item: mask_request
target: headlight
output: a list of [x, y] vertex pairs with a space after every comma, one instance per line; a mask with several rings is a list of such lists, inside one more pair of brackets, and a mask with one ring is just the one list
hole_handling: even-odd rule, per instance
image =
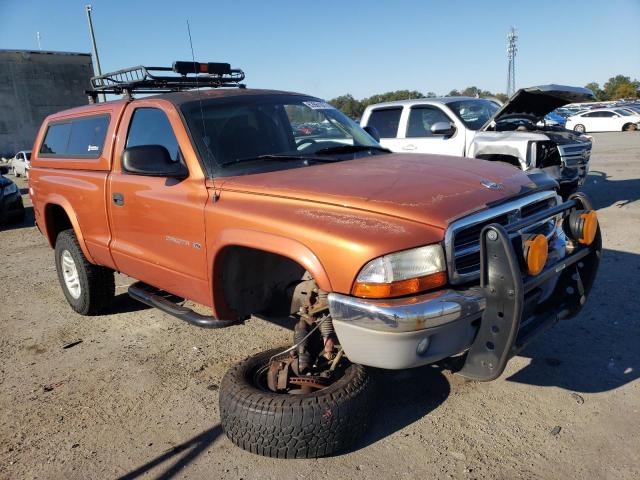
[[390, 254], [375, 259], [367, 263], [361, 270], [352, 289], [352, 295], [368, 298], [383, 298], [396, 297], [419, 292], [444, 285], [447, 281], [445, 257], [441, 245], [435, 244]]
[[5, 187], [4, 191], [5, 195], [9, 195], [17, 192], [18, 190], [17, 185], [14, 183], [12, 183]]

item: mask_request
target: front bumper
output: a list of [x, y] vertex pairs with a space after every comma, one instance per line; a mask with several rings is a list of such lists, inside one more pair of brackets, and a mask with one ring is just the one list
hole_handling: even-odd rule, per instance
[[[346, 354], [352, 362], [386, 369], [404, 369], [428, 364], [466, 351], [464, 367], [457, 373], [476, 380], [493, 380], [502, 373], [508, 360], [540, 333], [561, 319], [575, 316], [584, 305], [597, 271], [601, 250], [600, 231], [590, 246], [579, 246], [564, 257], [550, 259], [542, 273], [534, 277], [522, 275], [521, 261], [514, 248], [510, 235], [540, 219], [535, 216], [505, 227], [492, 223], [481, 232], [481, 285], [462, 289], [451, 289], [391, 300], [369, 300], [333, 293], [328, 296], [330, 311], [337, 336]], [[539, 215], [556, 214], [568, 215], [575, 208], [592, 208], [585, 196], [577, 193], [567, 202]], [[552, 294], [543, 294], [550, 286]]]

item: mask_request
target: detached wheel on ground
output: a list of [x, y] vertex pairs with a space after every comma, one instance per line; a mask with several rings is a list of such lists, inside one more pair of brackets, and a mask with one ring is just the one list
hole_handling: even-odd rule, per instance
[[284, 350], [280, 348], [260, 353], [232, 367], [226, 374], [221, 384], [219, 394], [221, 423], [226, 434], [234, 444], [250, 452], [270, 457], [283, 458], [312, 458], [325, 456], [344, 450], [353, 444], [366, 430], [374, 398], [372, 380], [363, 366], [345, 362], [339, 377], [328, 386], [310, 393], [275, 393], [269, 390], [262, 376], [272, 357]]
[[586, 129], [584, 125], [580, 124], [578, 124], [574, 126], [574, 131], [578, 132], [579, 133], [585, 133]]
[[112, 303], [115, 293], [115, 287], [114, 272], [108, 268], [91, 264], [84, 255], [73, 230], [69, 229], [60, 232], [57, 238], [55, 248], [55, 262], [59, 281], [67, 301], [76, 312], [82, 315], [94, 315]]

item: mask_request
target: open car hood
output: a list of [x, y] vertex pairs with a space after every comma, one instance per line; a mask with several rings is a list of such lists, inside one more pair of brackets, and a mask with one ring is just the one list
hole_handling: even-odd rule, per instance
[[494, 115], [480, 130], [485, 130], [496, 122], [508, 115], [523, 114], [534, 116], [539, 120], [547, 114], [560, 107], [571, 103], [592, 101], [595, 100], [593, 92], [586, 88], [551, 84], [546, 85], [530, 87], [518, 90]]

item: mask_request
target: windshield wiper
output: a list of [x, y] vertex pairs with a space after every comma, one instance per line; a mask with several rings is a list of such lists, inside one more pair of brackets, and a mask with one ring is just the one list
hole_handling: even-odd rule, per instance
[[229, 165], [237, 163], [255, 161], [268, 160], [277, 161], [300, 160], [307, 160], [321, 162], [334, 162], [338, 160], [333, 159], [329, 159], [325, 157], [318, 157], [311, 155], [283, 154], [265, 154], [261, 155], [239, 158], [225, 163], [222, 165]]
[[341, 146], [336, 146], [320, 149], [314, 152], [317, 155], [324, 155], [328, 154], [341, 153], [349, 153], [363, 151], [370, 151], [372, 150], [387, 153], [392, 153], [389, 149], [382, 147], [376, 146], [354, 145], [339, 145]]

